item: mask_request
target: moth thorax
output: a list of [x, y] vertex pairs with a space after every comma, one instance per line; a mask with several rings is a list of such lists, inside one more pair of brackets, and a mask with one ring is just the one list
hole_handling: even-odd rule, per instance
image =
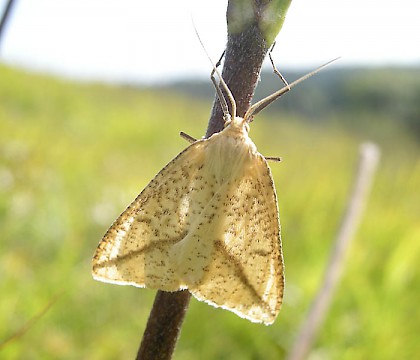
[[245, 130], [247, 134], [249, 131], [249, 127], [245, 119], [237, 116], [233, 118], [232, 119], [229, 123], [225, 123], [225, 127], [229, 125], [231, 129], [236, 129], [240, 131], [241, 131]]

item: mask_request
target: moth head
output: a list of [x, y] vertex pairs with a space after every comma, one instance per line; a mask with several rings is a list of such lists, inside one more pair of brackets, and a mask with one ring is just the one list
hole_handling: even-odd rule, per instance
[[243, 118], [236, 116], [232, 118], [230, 118], [226, 121], [225, 122], [224, 126], [225, 128], [229, 126], [235, 129], [241, 130], [244, 129], [248, 133], [250, 128], [246, 120]]

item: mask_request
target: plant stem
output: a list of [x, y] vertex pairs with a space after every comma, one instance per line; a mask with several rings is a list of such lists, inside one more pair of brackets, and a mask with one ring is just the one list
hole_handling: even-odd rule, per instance
[[[229, 34], [222, 74], [224, 80], [232, 93], [237, 105], [237, 116], [243, 116], [250, 106], [259, 77], [262, 64], [268, 50], [266, 43], [257, 25], [252, 25], [240, 33], [234, 34]], [[206, 135], [208, 137], [217, 132], [221, 131], [224, 125], [223, 114], [220, 103], [216, 97], [215, 97]]]
[[[262, 63], [271, 44], [267, 43], [258, 25], [263, 11], [271, 1], [246, 0], [253, 8], [255, 19], [243, 27], [242, 31], [229, 32], [224, 64], [222, 72], [222, 76], [232, 93], [236, 101], [238, 115], [243, 116], [250, 105], [258, 81]], [[187, 290], [171, 293], [158, 291], [155, 300], [144, 334], [142, 342], [136, 360], [149, 360], [153, 359], [166, 360], [171, 359], [176, 344], [191, 295]], [[223, 114], [219, 101], [215, 98], [206, 134], [206, 138], [223, 129], [224, 125]], [[238, 0], [229, 0], [227, 14], [227, 20], [229, 25], [229, 19], [237, 15]], [[284, 14], [281, 15], [280, 20], [284, 19]]]
[[137, 356], [135, 360], [162, 360], [171, 359], [174, 350], [178, 339], [185, 314], [187, 310], [191, 295], [187, 290], [172, 293], [163, 291], [157, 292], [154, 302]]
[[4, 33], [4, 31], [6, 24], [9, 20], [12, 8], [14, 4], [15, 0], [9, 0], [6, 4], [5, 9], [1, 18], [0, 23], [0, 45], [2, 40]]

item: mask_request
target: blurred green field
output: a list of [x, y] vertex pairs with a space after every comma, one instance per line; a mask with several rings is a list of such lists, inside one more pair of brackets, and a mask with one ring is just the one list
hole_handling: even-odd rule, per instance
[[[99, 283], [91, 279], [91, 257], [99, 241], [109, 225], [158, 171], [188, 144], [177, 135], [182, 130], [198, 138], [205, 132], [211, 102], [189, 101], [186, 97], [167, 91], [139, 90], [95, 84], [78, 84], [0, 67], [0, 342], [20, 329], [57, 294], [63, 294], [50, 310], [23, 335], [0, 349], [0, 359], [134, 359], [154, 297], [154, 291]], [[309, 359], [413, 359], [419, 356], [420, 313], [419, 309], [420, 281], [420, 148], [411, 135], [403, 129], [370, 113], [361, 112], [357, 123], [369, 122], [369, 132], [342, 126], [339, 115], [316, 126], [297, 118], [280, 114], [261, 115], [252, 123], [250, 134], [262, 154], [283, 157], [283, 163], [271, 165], [279, 198], [286, 269], [285, 301], [277, 321], [270, 327], [250, 323], [227, 311], [216, 309], [192, 299], [174, 359], [282, 359], [292, 343], [320, 282], [331, 245], [341, 217], [356, 165], [359, 145], [364, 140], [375, 140], [382, 149], [382, 158], [365, 217], [351, 248], [343, 278], [325, 323]]]

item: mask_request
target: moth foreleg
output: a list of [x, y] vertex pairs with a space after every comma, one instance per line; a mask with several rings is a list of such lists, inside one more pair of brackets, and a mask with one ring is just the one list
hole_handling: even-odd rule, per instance
[[281, 162], [282, 160], [282, 158], [280, 157], [263, 157], [268, 161]]
[[[272, 57], [272, 52], [276, 43], [277, 42], [274, 42], [268, 54], [270, 61], [272, 65], [273, 71], [281, 80], [285, 85], [287, 87], [289, 87], [289, 84], [282, 74], [279, 72], [274, 63], [274, 61]], [[290, 88], [289, 89], [290, 91]]]
[[181, 131], [180, 134], [181, 137], [187, 141], [191, 143], [193, 143], [198, 140], [193, 137], [189, 135], [184, 132]]

